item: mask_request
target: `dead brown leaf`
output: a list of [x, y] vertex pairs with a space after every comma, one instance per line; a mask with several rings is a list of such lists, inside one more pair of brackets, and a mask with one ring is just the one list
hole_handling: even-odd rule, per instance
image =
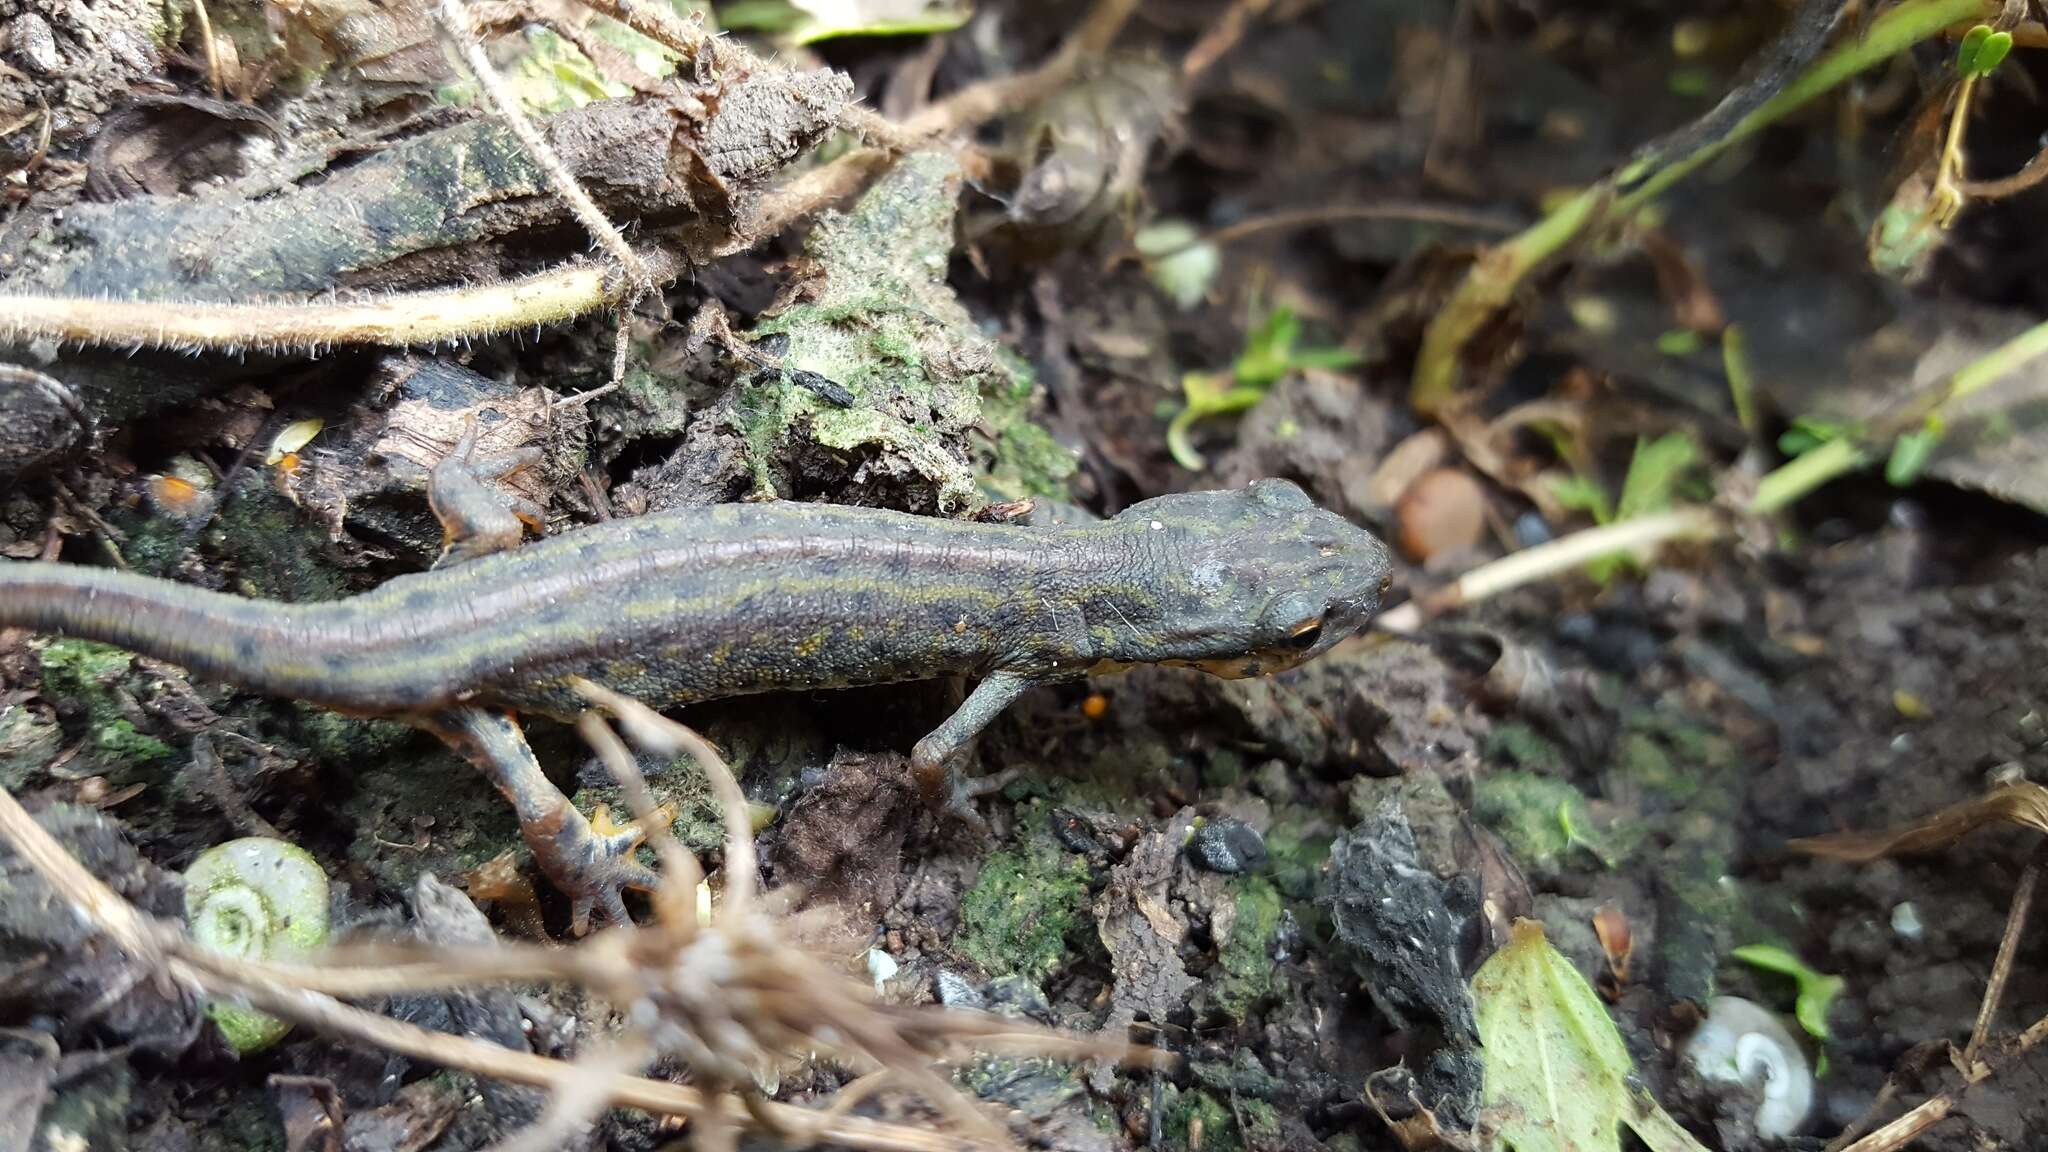
[[1790, 848], [1816, 856], [1862, 864], [1886, 857], [1943, 850], [1985, 824], [2010, 823], [2048, 834], [2048, 787], [2027, 780], [2001, 787], [1989, 794], [1950, 806], [1913, 825], [1879, 833], [1845, 833], [1791, 841]]

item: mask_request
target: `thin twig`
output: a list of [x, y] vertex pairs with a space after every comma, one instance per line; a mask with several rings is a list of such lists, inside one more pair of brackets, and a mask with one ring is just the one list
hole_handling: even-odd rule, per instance
[[2048, 148], [2044, 148], [2017, 172], [2005, 177], [1971, 181], [1958, 179], [1953, 186], [1968, 198], [1982, 200], [1993, 200], [2011, 197], [2048, 181]]
[[1162, 250], [1140, 253], [1132, 249], [1121, 258], [1140, 257], [1157, 261], [1205, 244], [1219, 246], [1269, 231], [1283, 231], [1351, 220], [1385, 220], [1432, 224], [1496, 233], [1512, 233], [1523, 223], [1511, 217], [1450, 204], [1391, 199], [1379, 202], [1331, 205], [1283, 211], [1251, 217], [1206, 232], [1185, 244]]
[[1234, 0], [1230, 7], [1189, 50], [1182, 60], [1182, 81], [1184, 87], [1189, 86], [1240, 42], [1252, 23], [1259, 18], [1272, 6], [1273, 0]]
[[1568, 535], [1509, 555], [1464, 574], [1448, 586], [1379, 616], [1374, 625], [1378, 630], [1395, 634], [1410, 634], [1441, 613], [1573, 569], [1604, 556], [1636, 550], [1678, 539], [1701, 539], [1719, 536], [1727, 530], [1723, 516], [1712, 508], [1696, 507], [1634, 518]]
[[545, 175], [555, 192], [565, 201], [596, 242], [602, 246], [629, 278], [631, 290], [619, 299], [620, 321], [612, 367], [612, 381], [622, 381], [629, 351], [629, 328], [624, 318], [640, 300], [656, 291], [653, 277], [615, 225], [607, 218], [519, 105], [516, 97], [489, 59], [477, 35], [475, 22], [461, 0], [439, 0], [437, 10], [441, 23], [460, 50], [487, 101]]
[[210, 16], [205, 0], [192, 0], [192, 5], [208, 68], [209, 89], [216, 102], [225, 98], [223, 70]]
[[461, 0], [439, 0], [437, 11], [443, 25], [463, 55], [486, 100], [546, 176], [554, 190], [567, 203], [590, 234], [631, 278], [636, 295], [622, 301], [621, 308], [629, 308], [639, 296], [653, 291], [653, 277], [612, 222], [601, 211], [519, 105], [515, 95], [491, 63], [475, 33], [474, 23]]
[[2013, 971], [2018, 944], [2023, 935], [2042, 869], [2043, 853], [2038, 848], [2021, 875], [2013, 895], [2005, 928], [1971, 1036], [1963, 1052], [1963, 1061], [1966, 1066], [1975, 1064], [1997, 1014], [2005, 988]]
[[750, 908], [757, 865], [752, 836], [751, 815], [746, 797], [725, 760], [710, 743], [686, 726], [663, 716], [638, 700], [586, 680], [574, 680], [573, 687], [587, 699], [611, 713], [641, 746], [668, 756], [687, 755], [706, 776], [721, 803], [724, 825], [727, 833], [724, 870], [727, 910], [735, 916]]
[[[149, 920], [90, 873], [5, 790], [0, 790], [0, 836], [91, 924], [132, 957], [180, 984], [216, 1000], [245, 1002], [252, 1007], [322, 1031], [445, 1067], [558, 1092], [581, 1093], [597, 1076], [606, 1102], [660, 1114], [701, 1118], [717, 1113], [735, 1124], [748, 1125], [752, 1115], [729, 1099], [708, 1097], [697, 1089], [610, 1071], [591, 1069], [469, 1038], [432, 1031], [344, 1004], [328, 995], [259, 978], [272, 968], [200, 953], [176, 931]], [[759, 1100], [751, 1107], [806, 1142], [837, 1143], [878, 1152], [952, 1152], [962, 1147], [963, 1137]]]
[[1086, 63], [1106, 51], [1138, 8], [1138, 0], [1099, 0], [1051, 58], [1037, 69], [1012, 76], [983, 81], [963, 89], [911, 116], [902, 127], [906, 133], [918, 137], [938, 136], [970, 128], [1011, 110], [1032, 106], [1066, 87]]
[[[1083, 66], [1106, 50], [1137, 8], [1137, 0], [1100, 0], [1048, 61], [1033, 71], [979, 82], [923, 109], [891, 132], [880, 132], [886, 147], [856, 148], [763, 195], [739, 233], [748, 247], [776, 235], [793, 223], [854, 194], [893, 159], [896, 149], [914, 146], [978, 126], [1006, 112], [1036, 103], [1070, 84]], [[597, 8], [608, 11], [604, 0], [585, 0]], [[863, 134], [877, 129], [863, 120]]]
[[0, 788], [0, 835], [65, 899], [71, 903], [82, 919], [102, 929], [121, 949], [143, 960], [157, 955], [163, 938], [134, 907], [85, 869], [47, 830], [37, 823], [11, 792]]
[[2048, 1017], [2043, 1017], [2017, 1036], [2009, 1046], [1996, 1053], [1993, 1060], [1972, 1062], [1963, 1069], [1963, 1083], [1931, 1098], [1845, 1148], [1840, 1152], [1897, 1152], [1927, 1129], [1952, 1113], [1966, 1091], [2048, 1039]]

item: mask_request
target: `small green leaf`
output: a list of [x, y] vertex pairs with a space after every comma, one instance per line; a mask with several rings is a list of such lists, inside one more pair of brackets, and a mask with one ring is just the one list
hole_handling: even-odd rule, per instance
[[1630, 1087], [1634, 1069], [1621, 1037], [1596, 993], [1570, 961], [1548, 943], [1540, 923], [1523, 919], [1515, 924], [1510, 942], [1487, 960], [1471, 982], [1482, 1046], [1484, 1105], [1503, 1145], [1517, 1152], [1619, 1152], [1619, 1125], [1626, 1124], [1656, 1152], [1706, 1152], [1701, 1145], [1646, 1095]]
[[1794, 419], [1790, 426], [1779, 438], [1778, 447], [1787, 456], [1800, 456], [1823, 444], [1840, 438], [1851, 430], [1847, 425], [1808, 416], [1801, 416]]
[[1552, 495], [1564, 509], [1587, 512], [1597, 524], [1608, 524], [1613, 518], [1612, 508], [1607, 491], [1596, 479], [1580, 474], [1551, 478], [1550, 487]]
[[1177, 463], [1193, 472], [1206, 468], [1206, 460], [1193, 446], [1188, 434], [1196, 422], [1206, 417], [1238, 413], [1251, 408], [1265, 393], [1264, 389], [1230, 385], [1230, 378], [1209, 373], [1190, 372], [1183, 375], [1182, 386], [1186, 404], [1170, 421], [1166, 436], [1168, 450]]
[[1166, 432], [1166, 443], [1170, 454], [1180, 466], [1192, 472], [1200, 472], [1206, 468], [1206, 458], [1194, 448], [1188, 434], [1199, 415], [1194, 408], [1185, 408], [1173, 417]]
[[727, 31], [747, 31], [771, 34], [785, 33], [794, 30], [808, 19], [805, 13], [786, 0], [728, 0], [717, 7], [718, 24]]
[[1254, 386], [1270, 386], [1284, 377], [1288, 372], [1294, 345], [1300, 334], [1300, 322], [1293, 309], [1276, 306], [1248, 336], [1244, 349], [1233, 366], [1233, 374], [1238, 383]]
[[2009, 32], [1995, 31], [1987, 25], [1979, 24], [1972, 28], [1959, 44], [1957, 58], [1958, 72], [1964, 77], [1989, 75], [2009, 53], [2012, 45], [2012, 38]]
[[1805, 1031], [1818, 1040], [1827, 1041], [1832, 1039], [1827, 1017], [1833, 1001], [1847, 985], [1842, 977], [1818, 972], [1808, 966], [1790, 951], [1773, 945], [1745, 945], [1732, 950], [1733, 957], [1758, 969], [1784, 975], [1793, 979], [1797, 988], [1794, 1015]]
[[1699, 447], [1688, 433], [1680, 431], [1666, 434], [1650, 441], [1638, 441], [1619, 499], [1615, 518], [1625, 520], [1650, 513], [1669, 510], [1680, 482], [1699, 459]]
[[1747, 352], [1746, 336], [1738, 325], [1730, 325], [1722, 334], [1723, 367], [1728, 380], [1731, 399], [1739, 424], [1753, 438], [1757, 436], [1758, 424], [1754, 396], [1754, 380]]
[[1976, 67], [1979, 74], [1990, 75], [2009, 53], [2013, 44], [2011, 33], [1999, 30], [1988, 37], [1979, 52], [1976, 62]]
[[1902, 434], [1895, 442], [1885, 470], [1885, 476], [1888, 483], [1895, 487], [1907, 487], [1913, 484], [1924, 470], [1940, 439], [1938, 432], [1929, 427]]
[[1703, 340], [1699, 333], [1688, 329], [1674, 329], [1660, 334], [1655, 341], [1656, 348], [1663, 355], [1674, 358], [1684, 358], [1697, 353], [1703, 346]]
[[1989, 25], [1979, 24], [1970, 29], [1959, 44], [1957, 54], [1956, 65], [1959, 72], [1965, 76], [1973, 74], [1977, 71], [1977, 63], [1983, 48], [1994, 31]]
[[1336, 370], [1353, 367], [1363, 361], [1363, 354], [1355, 349], [1334, 346], [1299, 349], [1290, 356], [1288, 366], [1290, 371], [1309, 369]]

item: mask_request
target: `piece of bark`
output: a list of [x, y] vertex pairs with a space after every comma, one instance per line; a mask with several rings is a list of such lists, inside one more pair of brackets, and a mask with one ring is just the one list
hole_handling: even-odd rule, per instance
[[[509, 130], [494, 120], [476, 120], [410, 139], [314, 182], [256, 201], [217, 196], [72, 205], [17, 253], [0, 292], [217, 302], [271, 300], [353, 290], [395, 290], [491, 279], [589, 244], [579, 231], [548, 244], [494, 242], [556, 228], [568, 221], [568, 210]], [[822, 138], [851, 94], [850, 81], [838, 73], [765, 71], [675, 95], [599, 101], [552, 117], [541, 128], [570, 171], [614, 222], [674, 227], [686, 248], [706, 254], [728, 238], [744, 200], [768, 177]]]

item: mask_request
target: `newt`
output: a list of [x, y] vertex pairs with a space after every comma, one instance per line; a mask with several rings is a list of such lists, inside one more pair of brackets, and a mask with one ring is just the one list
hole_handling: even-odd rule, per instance
[[310, 702], [346, 713], [394, 718], [435, 733], [484, 773], [511, 803], [542, 871], [571, 898], [575, 931], [585, 931], [592, 910], [623, 923], [622, 889], [651, 887], [656, 876], [636, 859], [638, 828], [601, 836], [543, 772], [514, 718], [521, 713], [573, 720], [587, 705], [574, 684], [586, 679], [660, 708], [749, 693], [868, 685], [962, 675], [979, 680], [955, 712], [914, 747], [911, 764], [928, 802], [978, 821], [952, 764], [982, 729], [1031, 686], [1144, 663], [1186, 665], [1233, 677], [1291, 668], [1363, 628], [1380, 604], [1390, 566], [1382, 544], [1284, 480], [1153, 498], [1102, 521], [1049, 528], [950, 520], [869, 508], [769, 501], [684, 508], [577, 528], [521, 545], [515, 512], [488, 494], [461, 450], [434, 470], [430, 499], [449, 536], [441, 564], [338, 601], [290, 603], [250, 599], [130, 573], [55, 562], [0, 562], [0, 625], [113, 644], [244, 690]]

